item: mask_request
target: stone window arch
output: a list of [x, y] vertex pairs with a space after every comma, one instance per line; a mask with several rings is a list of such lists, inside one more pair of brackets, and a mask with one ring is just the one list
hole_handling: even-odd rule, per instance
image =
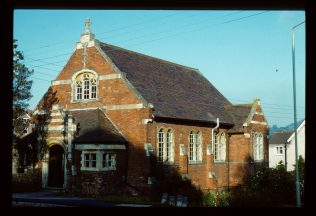
[[98, 78], [96, 73], [89, 70], [86, 71], [81, 71], [75, 74], [73, 78], [73, 101], [95, 100], [97, 97], [98, 91], [97, 93], [98, 82]]

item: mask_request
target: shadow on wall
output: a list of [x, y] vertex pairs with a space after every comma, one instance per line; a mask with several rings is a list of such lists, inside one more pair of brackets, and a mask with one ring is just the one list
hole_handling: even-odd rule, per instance
[[18, 154], [19, 168], [24, 171], [26, 169], [34, 169], [37, 167], [38, 163], [43, 157], [44, 153], [47, 149], [46, 141], [47, 133], [47, 123], [51, 117], [51, 112], [52, 106], [58, 102], [56, 95], [58, 91], [54, 91], [50, 86], [47, 91], [39, 103], [37, 108], [42, 112], [32, 115], [31, 120], [32, 128], [32, 132], [26, 135], [27, 136], [20, 137], [16, 139], [16, 145], [12, 147], [17, 150]]
[[177, 167], [170, 165], [166, 165], [160, 162], [158, 162], [157, 157], [152, 155], [151, 158], [151, 174], [154, 178], [153, 184], [151, 185], [150, 192], [150, 196], [153, 200], [160, 201], [162, 194], [166, 193], [172, 196], [179, 196], [187, 197], [190, 205], [202, 205], [203, 201], [203, 191], [199, 188], [192, 184], [189, 178], [184, 178], [180, 175]]

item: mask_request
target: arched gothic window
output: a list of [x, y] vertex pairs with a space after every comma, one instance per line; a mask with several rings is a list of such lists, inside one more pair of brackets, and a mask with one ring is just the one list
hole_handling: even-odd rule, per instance
[[195, 133], [192, 131], [191, 130], [189, 137], [189, 161], [202, 161], [202, 149], [201, 136], [201, 132], [199, 131]]
[[81, 100], [96, 99], [97, 97], [97, 81], [96, 77], [93, 73], [89, 72], [83, 72], [85, 73], [81, 73], [75, 78], [74, 85], [74, 99], [77, 100]]
[[218, 133], [215, 133], [214, 138], [214, 160], [217, 161], [225, 161], [226, 159], [226, 138], [225, 133], [221, 133], [220, 137]]
[[201, 137], [201, 133], [198, 131], [196, 135], [196, 159], [197, 161], [201, 161], [202, 159], [202, 152]]
[[166, 153], [166, 160], [169, 162], [173, 162], [173, 134], [172, 130], [169, 129], [167, 132], [167, 138]]
[[195, 136], [193, 131], [191, 131], [189, 137], [189, 160], [192, 161], [194, 160], [194, 150], [195, 152], [194, 143], [194, 138]]
[[165, 130], [162, 127], [158, 132], [158, 160], [161, 162], [168, 162], [172, 163], [174, 160], [174, 135], [172, 130], [171, 129]]
[[164, 151], [164, 141], [165, 143], [164, 133], [163, 129], [160, 129], [158, 133], [158, 159], [159, 161], [163, 161]]
[[263, 160], [264, 151], [263, 146], [263, 135], [260, 133], [256, 133], [253, 138], [253, 142], [254, 150], [253, 154], [254, 156], [254, 160]]

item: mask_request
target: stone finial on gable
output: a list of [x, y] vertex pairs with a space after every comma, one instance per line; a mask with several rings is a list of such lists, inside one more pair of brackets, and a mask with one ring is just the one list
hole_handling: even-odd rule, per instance
[[87, 18], [85, 22], [85, 34], [87, 34], [91, 33], [90, 28], [91, 22], [90, 18]]
[[259, 105], [261, 105], [261, 103], [260, 99], [256, 98], [255, 100], [254, 98], [254, 104]]
[[80, 39], [80, 40], [76, 45], [76, 49], [80, 49], [82, 48], [95, 46], [95, 36], [91, 31], [90, 27], [92, 23], [90, 19], [91, 18], [87, 18], [85, 22], [85, 30], [83, 34], [81, 34]]

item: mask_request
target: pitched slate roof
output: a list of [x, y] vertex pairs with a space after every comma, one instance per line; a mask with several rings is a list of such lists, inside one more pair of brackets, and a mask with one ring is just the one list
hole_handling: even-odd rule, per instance
[[294, 133], [291, 131], [280, 131], [278, 132], [274, 132], [270, 138], [269, 140], [269, 144], [283, 144], [287, 143], [288, 138]]
[[216, 122], [217, 116], [221, 123], [225, 123], [232, 124], [230, 117], [225, 110], [223, 106], [230, 103], [198, 70], [173, 63], [138, 53], [100, 42], [98, 43], [104, 52], [121, 71], [126, 74], [126, 77], [146, 101], [154, 105], [154, 116], [159, 117], [200, 121], [211, 122]]
[[75, 124], [79, 123], [79, 132], [75, 138], [73, 143], [83, 143], [87, 144], [92, 143], [109, 144], [124, 143], [128, 142], [126, 140], [122, 135], [115, 127], [112, 123], [100, 109], [96, 109], [94, 110], [90, 110], [72, 111], [68, 112], [75, 118]]
[[241, 105], [229, 105], [225, 106], [226, 111], [228, 112], [232, 119], [234, 123], [234, 127], [230, 129], [230, 132], [234, 133], [239, 132], [243, 132], [243, 124], [247, 119], [247, 118], [249, 115], [253, 104], [245, 104]]

